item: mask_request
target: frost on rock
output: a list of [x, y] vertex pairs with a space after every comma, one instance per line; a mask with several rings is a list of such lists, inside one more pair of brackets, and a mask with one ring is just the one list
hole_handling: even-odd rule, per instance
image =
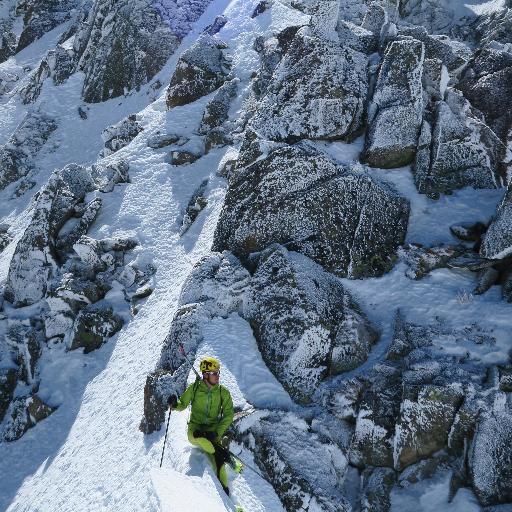
[[402, 19], [414, 25], [419, 25], [425, 27], [429, 33], [449, 34], [454, 24], [457, 21], [454, 2], [450, 0], [403, 0], [399, 2], [398, 11]]
[[503, 172], [502, 160], [505, 152], [505, 147], [491, 129], [486, 125], [473, 113], [468, 101], [459, 92], [448, 90], [446, 96], [446, 100], [438, 102], [435, 107], [435, 115], [433, 127], [425, 120], [422, 127], [415, 164], [413, 169], [415, 181], [418, 191], [437, 198], [440, 193], [445, 193], [468, 186], [475, 188], [496, 188], [501, 185], [500, 172]]
[[411, 163], [415, 156], [423, 115], [423, 94], [422, 79], [424, 59], [424, 44], [411, 38], [410, 40], [394, 41], [388, 45], [378, 76], [374, 94], [368, 110], [369, 123], [363, 160], [373, 167], [390, 168], [403, 166]]
[[7, 441], [14, 441], [20, 438], [28, 429], [32, 427], [38, 422], [50, 416], [55, 409], [45, 404], [37, 395], [33, 395], [27, 398], [19, 398], [14, 400], [11, 404], [10, 408], [2, 436]]
[[201, 211], [208, 205], [208, 201], [204, 194], [209, 180], [204, 180], [195, 192], [191, 198], [188, 204], [181, 224], [180, 235], [181, 237], [185, 234], [196, 219]]
[[204, 33], [194, 44], [183, 53], [178, 62], [167, 91], [167, 108], [188, 104], [218, 89], [228, 78], [230, 67], [230, 63], [223, 51], [227, 47], [222, 41]]
[[[512, 128], [512, 53], [504, 48], [495, 47], [490, 45], [477, 50], [465, 69], [457, 86], [468, 100], [485, 115], [486, 122], [505, 144], [509, 133]], [[512, 9], [509, 14], [509, 19], [512, 15]]]
[[216, 93], [210, 102], [206, 105], [198, 132], [199, 133], [205, 135], [213, 129], [222, 126], [228, 119], [229, 110], [231, 103], [236, 96], [239, 82], [239, 79], [234, 79], [223, 84]]
[[321, 381], [327, 377], [351, 370], [364, 362], [378, 334], [336, 278], [302, 255], [291, 253], [281, 246], [274, 246], [259, 256], [258, 266], [252, 279], [243, 313], [253, 329], [263, 358], [268, 366], [291, 395], [298, 401], [309, 401]]
[[400, 27], [398, 37], [406, 39], [412, 38], [422, 42], [425, 48], [425, 57], [429, 59], [439, 59], [453, 75], [458, 75], [460, 71], [472, 56], [471, 49], [465, 44], [457, 40], [453, 40], [446, 36], [433, 35], [429, 34], [425, 28], [416, 26]]
[[35, 211], [31, 221], [21, 239], [18, 243], [10, 265], [4, 294], [6, 298], [17, 306], [32, 304], [43, 298], [46, 292], [48, 282], [56, 267], [54, 256], [55, 252], [55, 239], [64, 223], [73, 215], [75, 206], [83, 200], [86, 193], [94, 189], [90, 175], [86, 169], [75, 164], [71, 164], [60, 171], [55, 172], [51, 177], [47, 185], [39, 192], [35, 206]]
[[226, 317], [233, 312], [241, 312], [243, 295], [250, 280], [250, 274], [233, 255], [227, 252], [221, 253], [213, 253], [201, 259], [195, 266], [183, 285], [179, 301], [179, 307], [174, 316], [169, 333], [164, 341], [159, 361], [155, 370], [147, 377], [144, 393], [144, 414], [139, 429], [147, 435], [159, 429], [164, 421], [167, 408], [167, 398], [172, 393], [181, 394], [185, 389], [190, 366], [180, 350], [182, 345], [189, 360], [194, 360], [195, 354], [202, 339], [203, 327], [215, 316]]
[[88, 353], [98, 348], [110, 337], [120, 330], [123, 324], [122, 319], [114, 313], [112, 307], [98, 303], [97, 304], [89, 305], [80, 311], [74, 322], [73, 331], [70, 336], [69, 343], [69, 348], [72, 350], [82, 347], [84, 348], [84, 353]]
[[447, 445], [449, 429], [453, 423], [458, 408], [462, 403], [464, 395], [460, 386], [445, 386], [425, 385], [419, 392], [415, 393], [414, 388], [407, 395], [401, 404], [400, 419], [396, 425], [394, 455], [394, 461], [395, 469], [400, 470], [414, 462], [432, 455]]
[[367, 470], [363, 473], [363, 477], [361, 503], [361, 512], [387, 512], [391, 510], [391, 506], [390, 493], [396, 481], [396, 475], [394, 471], [388, 468], [376, 468]]
[[0, 190], [14, 182], [25, 176], [34, 169], [34, 159], [46, 142], [51, 134], [57, 127], [55, 120], [42, 112], [36, 112], [27, 114], [10, 138], [3, 146], [0, 146]]
[[277, 67], [253, 118], [250, 122], [250, 127], [263, 138], [278, 141], [295, 142], [303, 138], [332, 140], [353, 138], [361, 132], [363, 124], [363, 116], [368, 88], [367, 68], [368, 62], [367, 56], [348, 47], [341, 47], [339, 43], [321, 39], [312, 34], [308, 27], [303, 27], [297, 33], [289, 45], [288, 50]]
[[128, 183], [130, 182], [129, 173], [129, 165], [123, 160], [112, 162], [106, 165], [102, 164], [94, 164], [91, 168], [91, 176], [98, 190], [105, 193], [111, 192], [116, 184]]
[[305, 143], [292, 146], [274, 147], [264, 154], [266, 143], [254, 141], [246, 145], [239, 158], [237, 169], [232, 173], [227, 194], [214, 237], [214, 250], [230, 250], [239, 257], [246, 258], [250, 253], [260, 251], [274, 243], [283, 244], [289, 249], [302, 253], [337, 275], [355, 278], [382, 274], [393, 266], [396, 249], [404, 240], [409, 214], [409, 203], [385, 184], [377, 181], [358, 166], [349, 169], [340, 166]]
[[474, 490], [482, 505], [494, 505], [502, 503], [508, 503], [512, 501], [512, 412], [508, 409], [485, 414], [478, 423], [470, 456], [470, 470]]
[[129, 90], [142, 86], [154, 77], [162, 68], [179, 43], [179, 39], [164, 22], [156, 9], [139, 0], [95, 0], [90, 10], [86, 22], [81, 24], [74, 40], [74, 51], [79, 57], [78, 69], [86, 73], [83, 89], [83, 97], [86, 102], [95, 103], [125, 94]]
[[341, 449], [328, 440], [309, 430], [308, 425], [303, 419], [291, 413], [273, 412], [263, 412], [260, 418], [248, 428], [244, 427], [244, 419], [237, 427], [237, 436], [253, 451], [255, 462], [263, 472], [276, 491], [286, 511], [293, 512], [300, 510], [307, 512], [348, 512], [352, 509], [343, 491], [342, 485], [347, 469], [348, 462]]
[[104, 142], [105, 148], [100, 153], [100, 157], [106, 157], [116, 152], [120, 149], [128, 145], [143, 129], [137, 119], [137, 115], [130, 115], [111, 127], [110, 126], [103, 130], [101, 135]]

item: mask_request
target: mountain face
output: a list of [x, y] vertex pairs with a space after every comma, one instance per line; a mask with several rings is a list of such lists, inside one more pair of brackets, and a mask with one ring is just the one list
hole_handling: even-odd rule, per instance
[[[190, 363], [207, 354], [218, 356], [239, 415], [229, 431], [233, 442], [267, 480], [266, 488], [247, 477], [233, 494], [256, 510], [327, 512], [425, 510], [506, 510], [512, 506], [512, 366], [511, 319], [512, 285], [512, 5], [505, 1], [465, 3], [441, 0], [232, 0], [5, 0], [0, 9], [0, 471], [1, 510], [94, 510], [100, 495], [107, 510], [165, 510], [163, 495], [149, 473], [160, 451], [169, 393], [181, 394], [192, 377]], [[196, 478], [194, 457], [177, 434], [187, 427], [174, 418], [170, 429], [175, 446], [165, 462], [178, 472]], [[72, 493], [70, 479], [80, 480], [79, 491]]]

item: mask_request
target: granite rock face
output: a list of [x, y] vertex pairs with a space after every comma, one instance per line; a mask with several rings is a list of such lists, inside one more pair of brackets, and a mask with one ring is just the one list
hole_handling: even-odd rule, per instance
[[363, 160], [373, 167], [391, 168], [404, 166], [412, 162], [416, 152], [423, 114], [423, 94], [422, 79], [424, 59], [424, 45], [418, 40], [404, 40], [391, 42], [387, 47], [379, 72], [372, 101], [368, 110], [369, 123]]
[[[392, 267], [397, 247], [403, 242], [407, 226], [409, 211], [408, 202], [385, 184], [377, 181], [360, 168], [345, 169], [306, 144], [273, 148], [264, 157], [234, 171], [215, 234], [214, 250], [228, 249], [241, 258], [247, 258], [250, 253], [262, 250], [273, 243], [280, 243], [311, 258], [329, 271], [341, 276], [356, 278], [382, 274]], [[253, 142], [239, 158], [240, 167], [258, 155], [257, 142]]]
[[300, 29], [289, 44], [286, 53], [275, 69], [266, 89], [266, 94], [262, 99], [253, 118], [250, 122], [250, 127], [262, 137], [270, 140], [292, 142], [305, 138], [330, 140], [354, 138], [361, 130], [364, 122], [363, 116], [368, 88], [367, 75], [368, 57], [362, 53], [318, 37], [306, 27]]
[[228, 78], [230, 63], [223, 53], [226, 45], [218, 39], [207, 34], [203, 34], [180, 58], [170, 82], [167, 92], [167, 108], [188, 104], [218, 89]]
[[339, 282], [331, 275], [302, 255], [291, 253], [281, 246], [274, 246], [263, 252], [258, 261], [258, 265], [252, 279], [244, 310], [244, 316], [252, 326], [262, 355], [268, 366], [291, 395], [298, 401], [309, 401], [322, 379], [351, 370], [363, 363], [378, 335], [375, 329]]

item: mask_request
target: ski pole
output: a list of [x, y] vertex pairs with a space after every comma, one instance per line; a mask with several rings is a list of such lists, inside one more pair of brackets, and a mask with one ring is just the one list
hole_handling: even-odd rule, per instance
[[171, 412], [171, 408], [169, 408], [169, 413], [167, 423], [166, 430], [163, 447], [161, 459], [160, 464], [160, 468], [162, 465], [165, 448], [166, 441], [168, 432], [170, 418]]
[[180, 352], [185, 358], [191, 367], [195, 374], [198, 379], [201, 380], [202, 378], [194, 367], [193, 363], [192, 363], [188, 357], [182, 344], [179, 345], [179, 350]]

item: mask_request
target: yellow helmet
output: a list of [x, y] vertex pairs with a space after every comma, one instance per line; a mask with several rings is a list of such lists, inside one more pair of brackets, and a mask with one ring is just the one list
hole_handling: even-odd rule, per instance
[[204, 357], [201, 361], [199, 366], [201, 373], [209, 371], [220, 371], [220, 362], [216, 359], [212, 357]]

